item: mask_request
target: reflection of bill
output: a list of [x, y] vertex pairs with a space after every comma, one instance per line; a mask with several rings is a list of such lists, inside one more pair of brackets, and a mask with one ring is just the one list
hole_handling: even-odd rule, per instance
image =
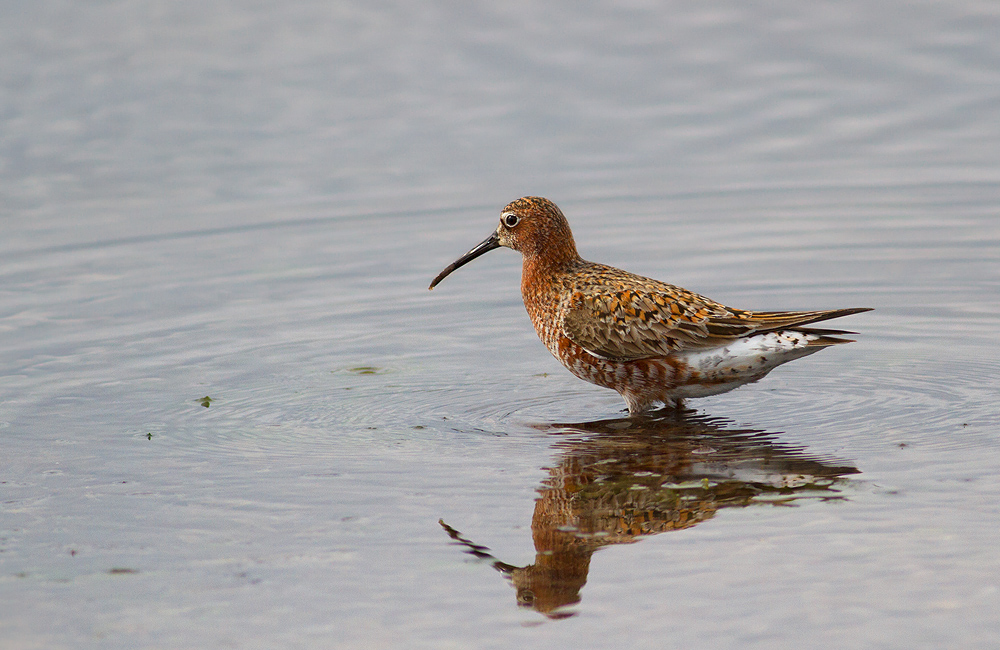
[[575, 424], [542, 425], [535, 428], [563, 437], [555, 446], [563, 452], [540, 489], [532, 521], [536, 563], [521, 568], [496, 560], [486, 547], [474, 544], [441, 520], [444, 530], [470, 554], [489, 562], [516, 587], [518, 603], [556, 619], [573, 615], [566, 607], [579, 602], [593, 552], [606, 545], [636, 542], [640, 536], [687, 528], [712, 517], [719, 508], [757, 504], [785, 504], [805, 498], [842, 499], [837, 487], [860, 470], [806, 454], [803, 449], [775, 442], [775, 435], [753, 430], [727, 428], [727, 422], [719, 419], [671, 414], [663, 417], [636, 417]]

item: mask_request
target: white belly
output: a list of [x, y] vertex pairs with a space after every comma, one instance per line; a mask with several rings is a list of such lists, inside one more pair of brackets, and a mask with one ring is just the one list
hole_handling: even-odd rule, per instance
[[677, 356], [688, 364], [692, 373], [699, 377], [700, 382], [677, 387], [672, 393], [676, 398], [688, 398], [701, 397], [723, 393], [739, 386], [759, 380], [774, 368], [784, 363], [813, 353], [823, 349], [823, 345], [809, 345], [822, 337], [818, 335], [792, 331], [780, 331], [760, 334], [737, 340], [723, 346], [679, 354]]

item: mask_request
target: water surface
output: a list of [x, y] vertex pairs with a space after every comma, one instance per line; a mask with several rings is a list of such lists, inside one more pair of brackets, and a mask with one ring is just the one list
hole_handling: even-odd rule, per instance
[[[988, 3], [685, 4], [396, 4], [299, 2], [275, 7], [181, 1], [80, 3], [8, 2], [0, 28], [0, 325], [0, 646], [16, 648], [361, 647], [605, 647], [615, 638], [635, 647], [991, 647], [1000, 632], [1000, 564], [994, 536], [1000, 521], [1000, 354], [1000, 65], [997, 10]], [[619, 395], [575, 380], [539, 344], [520, 303], [518, 255], [501, 249], [463, 268], [429, 293], [430, 278], [494, 229], [500, 207], [525, 193], [549, 196], [567, 213], [583, 256], [690, 288], [738, 308], [794, 309], [870, 306], [877, 310], [843, 320], [858, 340], [782, 367], [756, 385], [690, 403], [691, 412], [629, 419]]]

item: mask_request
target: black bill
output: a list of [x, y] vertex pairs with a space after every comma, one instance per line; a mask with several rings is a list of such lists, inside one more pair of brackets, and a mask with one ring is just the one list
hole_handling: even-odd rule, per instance
[[455, 270], [482, 255], [501, 246], [499, 241], [497, 232], [493, 232], [489, 237], [465, 254], [443, 269], [434, 279], [429, 286], [430, 291], [447, 276]]

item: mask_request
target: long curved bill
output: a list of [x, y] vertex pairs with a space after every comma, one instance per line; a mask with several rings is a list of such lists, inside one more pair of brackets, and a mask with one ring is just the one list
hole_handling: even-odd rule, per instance
[[465, 254], [443, 269], [434, 279], [429, 286], [429, 290], [431, 290], [453, 271], [482, 255], [501, 246], [497, 232], [493, 232], [489, 237]]

